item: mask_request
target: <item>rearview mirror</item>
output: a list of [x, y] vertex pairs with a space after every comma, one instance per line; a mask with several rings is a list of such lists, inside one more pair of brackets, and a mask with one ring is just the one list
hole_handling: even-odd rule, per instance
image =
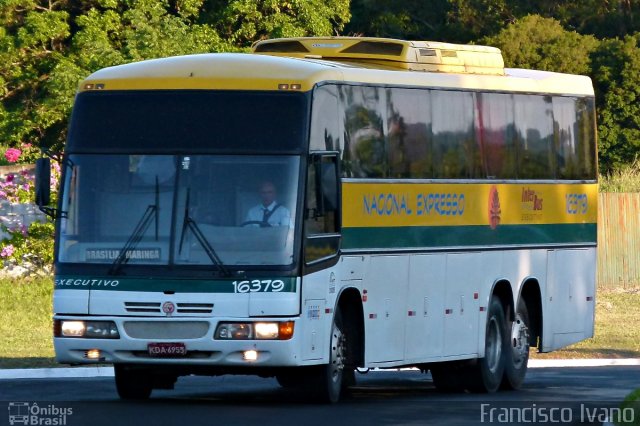
[[51, 170], [50, 158], [41, 158], [36, 160], [35, 181], [35, 202], [39, 209], [49, 216], [54, 217], [53, 209], [48, 207], [51, 202], [51, 192], [50, 188]]

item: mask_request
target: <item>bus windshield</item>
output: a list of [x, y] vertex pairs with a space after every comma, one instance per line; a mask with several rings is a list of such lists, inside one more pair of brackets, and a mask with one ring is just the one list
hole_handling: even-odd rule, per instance
[[68, 157], [63, 193], [61, 228], [58, 260], [63, 263], [84, 263], [103, 264], [115, 271], [127, 265], [173, 265], [210, 266], [223, 272], [230, 268], [250, 266], [285, 266], [294, 263], [293, 237], [296, 214], [300, 161], [298, 156], [166, 155], [76, 155]]

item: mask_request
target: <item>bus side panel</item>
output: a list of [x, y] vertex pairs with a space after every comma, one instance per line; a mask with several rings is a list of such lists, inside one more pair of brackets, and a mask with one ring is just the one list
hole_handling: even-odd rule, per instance
[[453, 356], [475, 354], [477, 349], [479, 299], [475, 299], [475, 293], [479, 293], [482, 286], [482, 278], [479, 274], [481, 270], [481, 256], [477, 253], [453, 253], [446, 256], [446, 267], [444, 337], [444, 356]]
[[405, 322], [408, 315], [407, 308], [407, 297], [409, 273], [409, 256], [403, 255], [375, 255], [370, 258], [369, 267], [364, 275], [363, 290], [367, 290], [367, 302], [363, 304], [365, 317], [365, 350], [367, 363], [376, 363], [394, 361], [400, 361], [404, 359], [405, 338]]
[[595, 300], [595, 276], [596, 254], [595, 248], [559, 250], [549, 251], [547, 272], [548, 274], [546, 296], [543, 300], [543, 352], [552, 351], [593, 336]]
[[407, 308], [410, 315], [407, 319], [405, 331], [406, 338], [405, 345], [405, 359], [409, 361], [442, 356], [444, 333], [444, 303], [445, 295], [443, 291], [445, 279], [446, 255], [438, 254], [431, 255], [415, 255], [410, 258], [409, 273], [409, 287], [407, 301]]
[[302, 309], [298, 325], [299, 329], [294, 332], [301, 337], [301, 352], [303, 361], [317, 361], [328, 362], [329, 346], [329, 330], [333, 316], [333, 309], [335, 303], [336, 283], [336, 266], [304, 276], [301, 281]]

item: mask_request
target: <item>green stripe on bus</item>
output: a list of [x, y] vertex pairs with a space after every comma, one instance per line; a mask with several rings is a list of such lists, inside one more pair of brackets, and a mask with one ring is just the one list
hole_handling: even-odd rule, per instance
[[169, 279], [151, 279], [84, 276], [55, 276], [55, 289], [123, 291], [154, 292], [172, 291], [178, 293], [257, 293], [296, 292], [296, 278], [291, 277], [279, 278], [272, 278], [228, 280], [191, 280]]
[[483, 246], [565, 244], [596, 243], [597, 225], [593, 223], [582, 224], [513, 225], [502, 225], [493, 230], [488, 226], [389, 227], [355, 227], [343, 228], [342, 232], [343, 236], [342, 249], [402, 248]]

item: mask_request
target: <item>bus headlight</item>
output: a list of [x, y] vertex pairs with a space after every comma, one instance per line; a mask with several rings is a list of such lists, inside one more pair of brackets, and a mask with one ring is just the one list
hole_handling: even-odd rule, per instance
[[217, 340], [287, 340], [292, 338], [294, 327], [294, 321], [288, 321], [286, 322], [254, 322], [232, 323], [226, 322], [218, 324], [214, 337]]
[[116, 324], [112, 321], [93, 321], [71, 320], [54, 320], [55, 337], [93, 338], [115, 339], [120, 338]]

